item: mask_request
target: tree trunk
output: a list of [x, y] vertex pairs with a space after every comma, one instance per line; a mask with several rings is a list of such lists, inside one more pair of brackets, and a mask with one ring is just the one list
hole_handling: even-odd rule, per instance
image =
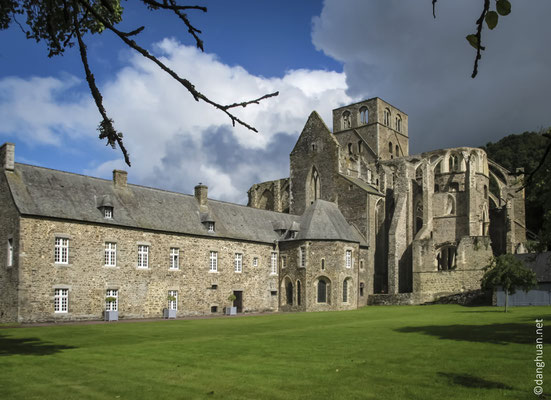
[[508, 300], [509, 300], [508, 298], [509, 294], [508, 289], [505, 289], [505, 296], [506, 294], [505, 303], [505, 312], [507, 312], [508, 306]]

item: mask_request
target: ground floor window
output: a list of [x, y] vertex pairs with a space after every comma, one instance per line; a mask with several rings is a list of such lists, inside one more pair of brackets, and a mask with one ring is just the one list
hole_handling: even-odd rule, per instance
[[106, 311], [118, 311], [118, 290], [114, 289], [110, 289], [106, 291]]
[[297, 305], [301, 306], [301, 282], [299, 281], [297, 281]]
[[293, 303], [293, 286], [291, 281], [288, 281], [286, 285], [286, 304], [288, 305], [292, 305]]
[[169, 290], [168, 293], [168, 308], [171, 310], [177, 310], [178, 291], [174, 290]]
[[317, 292], [317, 302], [320, 303], [327, 303], [327, 286], [328, 286], [326, 281], [322, 279], [320, 279], [319, 281], [318, 279]]
[[55, 289], [54, 294], [54, 309], [56, 313], [67, 313], [68, 311], [68, 289]]
[[343, 297], [343, 302], [346, 303], [348, 302], [348, 279], [345, 279], [343, 282], [343, 293], [342, 291]]

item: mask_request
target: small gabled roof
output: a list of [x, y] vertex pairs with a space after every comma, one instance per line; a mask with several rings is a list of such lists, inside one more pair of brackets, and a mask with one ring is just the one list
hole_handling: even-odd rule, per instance
[[348, 223], [340, 211], [335, 203], [322, 200], [317, 200], [307, 208], [301, 218], [300, 223], [300, 230], [295, 239], [298, 240], [335, 240], [353, 242], [361, 242], [361, 239], [356, 232]]

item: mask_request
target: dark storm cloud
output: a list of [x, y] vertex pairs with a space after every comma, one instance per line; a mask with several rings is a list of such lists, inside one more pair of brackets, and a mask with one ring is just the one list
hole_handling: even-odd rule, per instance
[[476, 51], [466, 43], [465, 36], [475, 31], [475, 22], [481, 12], [482, 0], [456, 1], [439, 0], [437, 4], [437, 18], [433, 20], [430, 2], [339, 0], [326, 0], [321, 16], [313, 20], [313, 41], [317, 48], [343, 62], [350, 96], [372, 97], [377, 96], [390, 102], [409, 115], [410, 149], [412, 153], [438, 148], [466, 145], [478, 146], [510, 134], [551, 126], [551, 100], [551, 53], [549, 43], [551, 36], [551, 24], [546, 23], [551, 13], [551, 2], [543, 0], [524, 2], [513, 2], [513, 11], [508, 17], [501, 17], [496, 30], [483, 29], [483, 43], [487, 48], [480, 63], [479, 76], [474, 80], [470, 76]]

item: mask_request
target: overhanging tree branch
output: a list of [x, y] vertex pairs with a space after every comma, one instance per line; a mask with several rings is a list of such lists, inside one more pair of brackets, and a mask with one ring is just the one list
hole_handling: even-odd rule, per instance
[[227, 110], [236, 107], [245, 107], [250, 104], [257, 104], [260, 100], [276, 96], [280, 93], [277, 91], [263, 96], [258, 99], [236, 103], [229, 105], [223, 105], [211, 100], [196, 89], [192, 83], [186, 79], [181, 77], [175, 72], [156, 57], [151, 54], [145, 49], [140, 46], [133, 40], [128, 39], [127, 35], [114, 27], [109, 21], [104, 18], [92, 7], [84, 0], [77, 0], [80, 4], [108, 29], [114, 33], [126, 44], [156, 64], [164, 71], [188, 90], [197, 102], [201, 100], [224, 112], [230, 118], [233, 126], [237, 123], [255, 132], [258, 132], [256, 128], [248, 124]]
[[[120, 0], [0, 0], [0, 30], [8, 29], [11, 24], [17, 24], [29, 39], [46, 42], [49, 57], [62, 54], [68, 48], [73, 46], [76, 40], [78, 44], [87, 82], [102, 119], [98, 127], [100, 139], [107, 139], [107, 143], [113, 147], [120, 146], [126, 163], [130, 166], [130, 159], [122, 141], [122, 133], [116, 131], [113, 125], [113, 120], [109, 118], [103, 103], [103, 99], [90, 68], [86, 46], [83, 38], [85, 34], [92, 33], [100, 34], [107, 29], [119, 37], [125, 44], [153, 62], [160, 68], [187, 89], [196, 101], [203, 101], [223, 112], [230, 118], [234, 127], [236, 123], [258, 133], [255, 128], [239, 118], [233, 112], [233, 108], [244, 107], [250, 104], [257, 104], [262, 100], [278, 95], [278, 92], [270, 93], [252, 100], [227, 104], [222, 104], [212, 100], [197, 90], [191, 82], [180, 76], [164, 63], [130, 38], [137, 35], [144, 29], [144, 25], [128, 32], [124, 32], [114, 27], [122, 20], [123, 10]], [[208, 8], [197, 5], [180, 5], [178, 0], [141, 0], [141, 2], [151, 10], [166, 10], [173, 13], [185, 24], [197, 47], [204, 51], [203, 42], [199, 36], [202, 32], [191, 23], [185, 11], [194, 10], [206, 12]], [[16, 18], [20, 14], [27, 18], [25, 29]]]
[[128, 166], [131, 166], [129, 155], [122, 141], [122, 133], [116, 132], [116, 131], [113, 125], [113, 120], [109, 118], [103, 104], [103, 98], [95, 82], [95, 79], [89, 67], [87, 55], [86, 46], [82, 39], [80, 31], [80, 25], [76, 10], [73, 14], [73, 21], [75, 28], [74, 32], [78, 41], [81, 58], [85, 71], [86, 79], [97, 107], [102, 117], [102, 121], [99, 127], [100, 133], [99, 138], [102, 139], [106, 138], [109, 145], [115, 148], [115, 143], [118, 144], [123, 154], [125, 161]]

